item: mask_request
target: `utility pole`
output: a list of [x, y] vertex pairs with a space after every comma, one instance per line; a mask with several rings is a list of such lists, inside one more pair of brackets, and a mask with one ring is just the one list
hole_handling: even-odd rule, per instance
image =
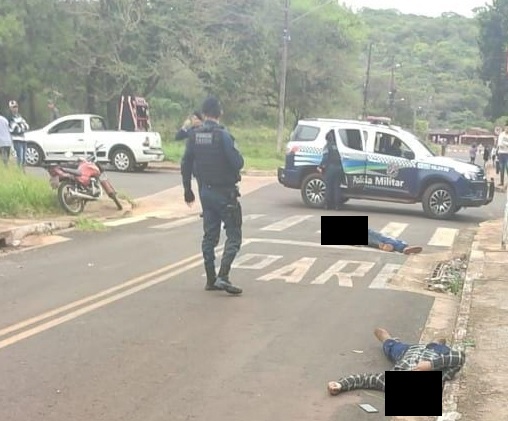
[[395, 69], [396, 65], [395, 62], [395, 58], [396, 57], [392, 56], [391, 71], [390, 85], [389, 98], [389, 104], [390, 116], [393, 120], [394, 117], [395, 99], [396, 90], [395, 83]]
[[288, 45], [290, 40], [289, 29], [289, 14], [290, 0], [285, 0], [284, 17], [283, 45], [281, 63], [281, 68], [279, 86], [280, 90], [279, 95], [279, 103], [277, 143], [277, 152], [281, 152], [284, 133], [285, 113], [286, 82], [287, 77]]
[[373, 44], [372, 41], [369, 45], [368, 58], [367, 66], [366, 75], [364, 86], [363, 97], [363, 109], [362, 116], [363, 114], [363, 119], [366, 119], [367, 115], [368, 92], [368, 91], [370, 80], [370, 74], [371, 64], [372, 48]]

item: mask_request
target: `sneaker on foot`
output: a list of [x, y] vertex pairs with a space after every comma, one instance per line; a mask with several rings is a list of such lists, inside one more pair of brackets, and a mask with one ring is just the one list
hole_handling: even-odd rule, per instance
[[412, 254], [417, 254], [421, 252], [422, 251], [422, 247], [418, 246], [407, 246], [403, 251], [403, 253], [407, 255]]
[[214, 284], [215, 287], [219, 289], [223, 290], [230, 294], [237, 295], [243, 293], [242, 289], [234, 285], [233, 285], [228, 281], [221, 278], [217, 278], [216, 282]]
[[331, 381], [333, 382], [329, 382], [327, 387], [328, 391], [331, 396], [335, 396], [339, 394], [341, 391], [342, 387], [339, 383], [335, 382]]

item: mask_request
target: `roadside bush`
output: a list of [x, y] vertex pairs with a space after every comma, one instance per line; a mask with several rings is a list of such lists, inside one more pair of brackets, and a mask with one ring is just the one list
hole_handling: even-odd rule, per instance
[[[276, 153], [277, 130], [271, 127], [244, 128], [232, 126], [228, 128], [236, 140], [238, 147], [245, 159], [245, 167], [249, 169], [272, 170], [283, 164], [284, 153]], [[171, 139], [162, 143], [166, 160], [172, 162], [180, 162], [185, 146], [185, 141], [173, 141], [175, 133], [164, 133], [163, 139]]]
[[59, 209], [55, 194], [52, 190], [47, 180], [29, 174], [25, 174], [13, 165], [6, 167], [0, 163], [0, 217], [33, 217], [58, 213]]

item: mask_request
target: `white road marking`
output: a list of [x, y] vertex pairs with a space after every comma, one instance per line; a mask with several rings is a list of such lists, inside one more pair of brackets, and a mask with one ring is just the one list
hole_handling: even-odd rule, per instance
[[287, 283], [299, 283], [304, 277], [314, 263], [318, 259], [316, 258], [303, 257], [298, 260], [297, 261], [257, 278], [257, 280], [268, 281], [277, 279], [279, 280], [283, 280]]
[[190, 217], [177, 219], [166, 223], [150, 227], [153, 229], [170, 229], [190, 224], [198, 221], [201, 219], [198, 214]]
[[260, 218], [266, 216], [265, 214], [248, 214], [243, 217], [243, 222], [259, 219]]
[[[267, 267], [284, 256], [279, 255], [269, 255], [252, 253], [248, 253], [240, 256], [233, 262], [232, 268], [247, 269], [251, 269], [258, 270], [263, 269]], [[247, 262], [253, 261], [253, 260], [258, 262], [248, 264]]]
[[261, 230], [266, 231], [275, 231], [279, 232], [287, 229], [304, 221], [313, 217], [315, 215], [296, 215], [291, 217], [285, 218], [279, 221], [265, 227], [261, 228]]
[[[362, 278], [374, 267], [375, 263], [373, 262], [343, 260], [339, 260], [327, 270], [310, 283], [316, 285], [320, 285], [324, 284], [333, 277], [337, 277], [339, 286], [348, 287], [353, 287], [352, 277]], [[344, 272], [344, 269], [349, 265], [358, 265], [353, 271], [348, 272]]]
[[381, 270], [378, 273], [369, 286], [369, 288], [374, 289], [385, 289], [389, 280], [393, 274], [397, 272], [402, 265], [396, 264], [385, 264]]
[[447, 247], [451, 247], [453, 244], [456, 236], [459, 230], [451, 228], [437, 228], [434, 234], [428, 243], [429, 246]]
[[409, 224], [404, 223], [390, 222], [384, 227], [379, 231], [383, 234], [387, 236], [395, 237], [395, 238], [399, 237], [402, 233], [409, 225]]

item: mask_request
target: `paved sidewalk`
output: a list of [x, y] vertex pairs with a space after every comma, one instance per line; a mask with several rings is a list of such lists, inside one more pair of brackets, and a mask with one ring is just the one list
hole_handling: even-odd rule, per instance
[[458, 380], [448, 385], [445, 390], [444, 410], [442, 420], [493, 421], [508, 420], [508, 397], [505, 392], [508, 381], [508, 374], [506, 370], [506, 350], [508, 346], [508, 279], [506, 275], [508, 271], [508, 251], [503, 251], [500, 246], [503, 220], [481, 223], [473, 244], [458, 321], [455, 332], [455, 343], [463, 346], [466, 350], [466, 364]]

